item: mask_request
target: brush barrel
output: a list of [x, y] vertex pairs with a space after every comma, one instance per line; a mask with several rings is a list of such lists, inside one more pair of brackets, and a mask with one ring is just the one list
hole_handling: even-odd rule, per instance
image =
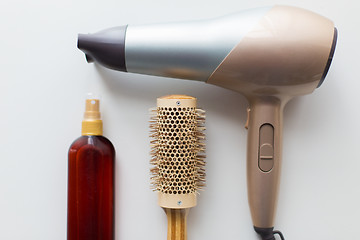
[[204, 111], [196, 108], [196, 98], [184, 95], [169, 95], [157, 99], [157, 107], [155, 111], [156, 115], [151, 118], [150, 124], [152, 141], [151, 142], [152, 149], [151, 152], [152, 158], [149, 162], [154, 166], [151, 170], [152, 177], [151, 178], [153, 187], [158, 193], [158, 204], [163, 208], [167, 215], [168, 223], [168, 240], [187, 240], [186, 225], [186, 219], [190, 208], [196, 206], [196, 199], [198, 191], [204, 186], [205, 182], [205, 155], [204, 157], [205, 146], [203, 142], [205, 138], [203, 133], [204, 129], [203, 125], [205, 120]]
[[196, 98], [183, 95], [169, 95], [157, 99], [157, 104], [156, 117], [154, 120], [154, 131], [155, 141], [153, 141], [153, 158], [150, 162], [155, 166], [152, 170], [153, 176], [152, 178], [155, 188], [158, 192], [158, 202], [161, 207], [174, 209], [183, 208], [190, 208], [196, 206], [196, 193], [204, 184], [205, 177], [204, 166], [204, 156], [198, 154], [204, 151], [204, 147], [201, 142], [203, 137], [200, 116], [196, 107]]
[[167, 216], [168, 225], [167, 240], [187, 240], [187, 217], [190, 209], [189, 208], [181, 209], [175, 209], [163, 208]]
[[274, 97], [260, 98], [250, 101], [250, 107], [248, 111], [248, 135], [247, 158], [248, 199], [253, 222], [254, 226], [258, 228], [269, 228], [274, 227], [274, 222], [276, 210], [280, 177], [282, 144], [282, 119], [283, 105], [280, 100]]

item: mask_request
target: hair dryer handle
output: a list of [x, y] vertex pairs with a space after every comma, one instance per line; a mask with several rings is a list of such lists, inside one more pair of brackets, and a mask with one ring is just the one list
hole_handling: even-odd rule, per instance
[[247, 160], [248, 199], [254, 226], [258, 228], [273, 228], [277, 202], [278, 188], [280, 177], [282, 142], [282, 116], [283, 104], [278, 98], [268, 97], [265, 99], [256, 99], [250, 102], [250, 106], [248, 110], [248, 125], [247, 123], [248, 133]]

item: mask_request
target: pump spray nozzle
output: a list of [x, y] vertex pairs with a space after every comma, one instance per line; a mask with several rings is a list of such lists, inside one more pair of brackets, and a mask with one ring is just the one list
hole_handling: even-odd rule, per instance
[[82, 135], [102, 135], [103, 133], [103, 124], [101, 119], [100, 106], [100, 100], [92, 95], [89, 95], [85, 103], [85, 108], [84, 117], [82, 123]]

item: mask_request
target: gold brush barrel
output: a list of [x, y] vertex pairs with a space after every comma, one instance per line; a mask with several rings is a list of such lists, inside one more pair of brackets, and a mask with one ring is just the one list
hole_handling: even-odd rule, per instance
[[205, 111], [196, 108], [196, 98], [183, 95], [171, 95], [162, 97], [157, 99], [157, 108], [152, 110], [153, 114], [150, 122], [151, 146], [152, 147], [151, 154], [152, 157], [150, 163], [154, 166], [151, 170], [151, 182], [154, 190], [158, 192], [158, 203], [166, 212], [168, 219], [168, 240], [187, 240], [186, 227], [186, 218], [190, 208], [196, 206], [196, 199], [198, 191], [204, 187], [205, 183], [205, 142], [204, 144], [205, 137], [204, 133]]

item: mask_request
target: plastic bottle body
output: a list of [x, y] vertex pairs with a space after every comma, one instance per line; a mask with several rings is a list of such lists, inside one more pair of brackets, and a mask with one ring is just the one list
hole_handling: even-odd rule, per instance
[[102, 136], [82, 136], [74, 141], [69, 150], [68, 157], [68, 199], [67, 234], [67, 240], [114, 240], [114, 193], [115, 159], [115, 151], [111, 142], [106, 138]]

